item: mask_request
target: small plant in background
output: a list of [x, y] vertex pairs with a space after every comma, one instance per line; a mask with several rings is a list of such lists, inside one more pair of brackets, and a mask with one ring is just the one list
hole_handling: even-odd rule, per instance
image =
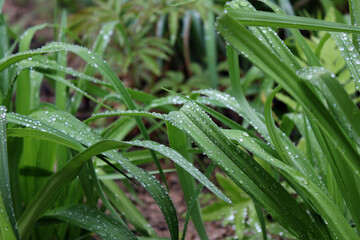
[[[115, 180], [141, 185], [157, 203], [166, 221], [171, 239], [185, 239], [190, 217], [201, 240], [210, 238], [202, 221], [220, 220], [235, 227], [234, 239], [359, 239], [360, 217], [358, 209], [360, 172], [360, 117], [358, 92], [360, 83], [359, 27], [360, 5], [357, 1], [349, 1], [351, 23], [337, 23], [334, 19], [346, 21], [329, 1], [322, 1], [328, 21], [291, 15], [289, 1], [280, 1], [287, 14], [271, 1], [261, 0], [268, 12], [260, 11], [245, 0], [229, 1], [214, 25], [225, 41], [227, 68], [218, 63], [213, 26], [213, 7], [201, 1], [182, 1], [178, 7], [159, 1], [140, 1], [100, 1], [70, 18], [62, 11], [59, 25], [43, 24], [29, 28], [10, 46], [6, 22], [0, 22], [0, 80], [0, 239], [91, 239], [94, 232], [102, 239], [159, 239], [156, 232]], [[195, 6], [204, 24], [204, 37], [205, 60], [211, 89], [203, 89], [201, 67], [190, 61], [187, 36], [192, 12], [187, 9]], [[180, 231], [176, 209], [168, 192], [168, 186], [164, 173], [177, 171], [187, 208], [184, 228]], [[177, 42], [180, 18], [184, 29], [183, 54], [185, 69], [185, 73], [167, 71], [162, 74], [164, 60], [177, 53], [170, 48]], [[30, 51], [30, 43], [35, 33], [43, 28], [56, 28], [56, 41]], [[92, 116], [81, 122], [76, 116], [83, 96], [95, 105]], [[92, 49], [65, 43], [72, 32], [84, 35], [85, 39], [93, 39]], [[55, 89], [55, 103], [41, 103], [40, 90], [44, 80]], [[204, 186], [220, 199], [201, 209], [197, 198]], [[143, 81], [150, 83], [149, 93], [125, 87], [118, 75], [139, 83]], [[219, 83], [217, 70], [228, 71], [231, 88], [226, 92], [215, 89]], [[287, 28], [292, 39], [293, 53], [273, 29]], [[200, 152], [212, 161], [203, 174], [195, 167], [194, 161], [202, 162], [205, 158], [195, 154]], [[83, 70], [72, 66], [68, 60], [79, 56], [85, 64]], [[197, 89], [177, 85], [192, 75]], [[157, 170], [149, 173], [137, 165], [145, 162], [156, 165]], [[224, 173], [215, 175], [222, 192], [209, 179], [216, 167]], [[176, 168], [163, 169], [160, 159], [172, 159]], [[306, 39], [297, 29], [309, 30], [312, 38]], [[168, 96], [157, 98], [160, 89], [169, 91]], [[115, 119], [105, 126], [101, 125], [102, 118]], [[166, 76], [153, 85], [153, 77]], [[238, 66], [249, 66], [244, 74]], [[279, 103], [284, 103], [287, 109], [278, 109]], [[170, 90], [186, 92], [181, 95]], [[169, 82], [176, 78], [176, 84]], [[158, 174], [160, 181], [153, 175]]]
[[[213, 12], [221, 13], [221, 7], [213, 4], [209, 1], [196, 1], [187, 5], [181, 5], [174, 8], [173, 3], [165, 1], [148, 1], [139, 0], [135, 1], [95, 1], [95, 5], [84, 9], [70, 17], [69, 22], [71, 22], [70, 28], [74, 33], [82, 35], [86, 42], [91, 42], [94, 36], [103, 22], [113, 21], [117, 21], [117, 25], [114, 29], [115, 33], [113, 39], [113, 44], [109, 45], [109, 50], [107, 56], [108, 62], [112, 65], [121, 69], [122, 78], [127, 81], [129, 86], [141, 88], [144, 81], [150, 89], [156, 77], [161, 76], [164, 67], [164, 63], [169, 63], [170, 57], [174, 55], [171, 46], [179, 45], [182, 54], [181, 59], [178, 58], [173, 60], [175, 65], [184, 64], [188, 75], [191, 75], [191, 67], [190, 69], [191, 56], [190, 52], [194, 51], [201, 54], [201, 57], [195, 55], [198, 61], [208, 66], [208, 68], [216, 67], [216, 50], [214, 30], [211, 26], [213, 25]], [[215, 56], [209, 59], [213, 62], [208, 62], [205, 58], [205, 49], [202, 43], [204, 38], [203, 33], [208, 40], [209, 44], [207, 45], [206, 54], [212, 54]], [[212, 75], [217, 76], [217, 72], [211, 69]], [[179, 66], [175, 66], [177, 71]]]

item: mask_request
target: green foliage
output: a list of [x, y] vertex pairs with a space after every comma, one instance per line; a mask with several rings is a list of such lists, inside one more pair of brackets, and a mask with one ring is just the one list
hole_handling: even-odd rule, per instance
[[[190, 69], [190, 59], [192, 51], [201, 51], [203, 56], [195, 56], [195, 58], [206, 64], [211, 80], [211, 86], [216, 87], [218, 81], [216, 69], [217, 59], [216, 37], [213, 27], [214, 21], [213, 11], [219, 15], [221, 7], [204, 0], [198, 1], [183, 5], [174, 4], [164, 1], [147, 1], [143, 0], [129, 1], [109, 1], [97, 0], [95, 4], [72, 15], [69, 20], [71, 29], [74, 33], [82, 35], [86, 42], [95, 36], [103, 22], [116, 21], [117, 25], [114, 29], [114, 38], [111, 34], [103, 36], [112, 40], [112, 44], [108, 45], [107, 62], [119, 68], [119, 72], [131, 87], [141, 88], [144, 81], [151, 87], [155, 78], [163, 76], [164, 63], [169, 64], [174, 51], [177, 44], [183, 55], [188, 75], [192, 75], [192, 69]], [[184, 61], [177, 56], [174, 56], [176, 62]], [[206, 51], [202, 45], [202, 40], [206, 40]], [[179, 71], [179, 66], [174, 67]]]
[[[158, 239], [155, 231], [115, 180], [121, 180], [132, 191], [131, 184], [140, 184], [158, 204], [168, 227], [171, 239], [185, 238], [190, 216], [201, 239], [210, 239], [202, 221], [222, 220], [223, 225], [233, 225], [238, 239], [280, 238], [295, 239], [359, 239], [360, 219], [358, 204], [360, 197], [360, 117], [358, 92], [360, 84], [359, 25], [359, 7], [357, 1], [349, 1], [351, 24], [347, 23], [329, 1], [321, 1], [327, 12], [325, 20], [296, 16], [288, 1], [279, 1], [282, 10], [271, 1], [261, 0], [272, 12], [259, 11], [246, 0], [235, 0], [227, 3], [223, 14], [214, 3], [207, 1], [99, 1], [68, 18], [65, 11], [61, 15], [60, 25], [44, 24], [29, 28], [18, 39], [18, 52], [13, 54], [17, 41], [10, 48], [7, 27], [0, 13], [0, 104], [0, 239], [90, 239], [93, 232], [103, 239]], [[176, 210], [168, 191], [164, 172], [177, 172], [187, 206], [186, 223], [181, 236]], [[45, 28], [54, 28], [57, 41], [31, 51], [30, 44], [37, 31]], [[201, 209], [197, 199], [204, 186], [220, 199]], [[55, 103], [41, 102], [40, 89], [45, 80], [54, 90]], [[92, 116], [82, 120], [76, 119], [84, 96], [90, 103]], [[65, 43], [73, 33], [81, 35], [92, 49]], [[215, 174], [223, 193], [208, 179], [217, 166], [225, 175]], [[206, 158], [212, 160], [204, 174], [195, 167], [194, 159], [203, 167]], [[176, 168], [163, 169], [160, 159], [171, 159]], [[136, 165], [156, 163], [157, 171], [146, 171]], [[126, 88], [140, 85], [144, 81], [150, 85], [146, 92]], [[84, 69], [76, 68], [72, 60], [75, 55], [85, 62]], [[277, 35], [276, 28], [291, 28], [284, 33], [290, 39], [283, 40]], [[176, 64], [179, 58], [185, 63], [171, 71], [170, 55]], [[224, 47], [214, 33], [213, 25], [226, 42]], [[310, 38], [305, 38], [298, 29], [309, 30]], [[218, 63], [226, 52], [227, 66]], [[169, 95], [157, 99], [162, 90], [168, 90]], [[190, 54], [190, 46], [194, 42], [196, 53]], [[229, 80], [231, 88], [224, 90], [225, 82]], [[172, 91], [181, 91], [190, 96], [180, 95]], [[153, 176], [159, 174], [162, 183]], [[214, 24], [216, 14], [220, 15]]]

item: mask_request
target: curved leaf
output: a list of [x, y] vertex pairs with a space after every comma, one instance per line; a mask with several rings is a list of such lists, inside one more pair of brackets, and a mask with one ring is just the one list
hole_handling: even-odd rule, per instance
[[42, 217], [46, 219], [51, 218], [55, 218], [66, 222], [98, 234], [100, 238], [106, 240], [121, 239], [126, 240], [137, 239], [135, 235], [123, 224], [120, 223], [108, 215], [95, 209], [85, 205], [76, 205], [72, 206], [68, 206], [55, 209], [49, 211], [45, 213]]
[[6, 133], [6, 122], [7, 124], [6, 115], [6, 108], [0, 105], [0, 223], [0, 237], [7, 239], [7, 238], [12, 239], [16, 238], [19, 239], [18, 229], [13, 207], [10, 189], [9, 169], [8, 164], [7, 146]]
[[240, 22], [246, 25], [251, 26], [266, 26], [280, 28], [292, 28], [310, 30], [324, 31], [335, 32], [360, 33], [360, 27], [346, 24], [330, 22], [325, 21], [321, 20], [302, 17], [286, 15], [273, 13], [269, 12], [259, 11], [252, 11], [233, 9], [228, 9], [227, 13], [234, 18]]

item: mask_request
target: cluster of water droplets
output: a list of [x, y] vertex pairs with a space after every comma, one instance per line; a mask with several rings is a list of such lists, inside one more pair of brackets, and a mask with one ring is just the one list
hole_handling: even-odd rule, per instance
[[257, 0], [261, 2], [262, 2], [272, 8], [272, 10], [276, 13], [283, 13], [283, 10], [281, 9], [276, 5], [272, 2], [268, 0]]
[[113, 35], [113, 31], [112, 29], [107, 31], [103, 29], [101, 29], [99, 33], [101, 35], [102, 35], [103, 40], [104, 40], [103, 44], [105, 45], [103, 46], [106, 46], [110, 40], [111, 36]]
[[[95, 209], [87, 207], [78, 206], [74, 206], [67, 209], [60, 209], [55, 212], [54, 215], [69, 220], [70, 222], [74, 221], [78, 221], [78, 223], [84, 228], [97, 233], [100, 236], [105, 239], [115, 239], [120, 236], [126, 237], [123, 234], [127, 235], [128, 231], [121, 231], [125, 227], [120, 226], [118, 222], [107, 215]], [[133, 235], [128, 235], [130, 240]]]
[[234, 1], [230, 1], [226, 2], [225, 6], [225, 10], [226, 8], [237, 9], [254, 9], [254, 7], [246, 0], [232, 0]]
[[218, 103], [218, 106], [224, 106], [229, 109], [237, 113], [241, 117], [243, 118], [253, 126], [255, 130], [259, 132], [263, 138], [270, 142], [271, 141], [264, 121], [264, 116], [253, 108], [250, 113], [247, 108], [247, 107], [239, 105], [235, 98], [228, 94], [212, 89], [207, 89], [203, 90], [193, 91], [207, 96], [211, 100], [208, 105], [214, 106], [214, 102]]
[[[289, 48], [285, 44], [278, 36], [276, 32], [270, 27], [248, 27], [260, 41], [267, 46], [272, 53], [278, 56], [282, 56], [278, 59], [283, 62], [283, 58], [289, 59], [287, 57], [292, 55], [292, 54]], [[251, 11], [257, 11], [248, 1], [244, 0], [238, 0], [232, 1], [227, 3], [225, 9], [229, 8], [234, 9], [239, 9]], [[244, 49], [239, 51], [243, 56], [251, 60], [251, 56], [249, 52]], [[275, 5], [268, 1], [263, 1], [264, 3], [269, 5], [277, 12], [282, 11], [276, 6], [272, 6]], [[291, 63], [290, 66], [294, 68], [294, 63]]]
[[100, 113], [96, 113], [91, 116], [90, 120], [100, 118], [114, 116], [128, 115], [129, 116], [136, 116], [140, 115], [142, 116], [153, 117], [159, 119], [164, 119], [165, 117], [165, 115], [160, 113], [155, 112], [151, 112], [136, 110], [117, 110], [113, 111], [105, 111]]
[[69, 67], [64, 67], [58, 64], [56, 61], [50, 60], [47, 58], [39, 58], [35, 60], [37, 61], [31, 61], [32, 59], [33, 58], [28, 58], [31, 62], [28, 62], [24, 61], [20, 63], [19, 62], [20, 69], [27, 67], [38, 67], [44, 69], [49, 69], [64, 72], [72, 76], [87, 80], [97, 84], [109, 86], [108, 85], [102, 81], [98, 79], [79, 72]]
[[70, 114], [64, 112], [60, 112], [54, 111], [49, 109], [43, 112], [42, 116], [44, 122], [53, 128], [58, 130], [70, 137], [88, 146], [93, 145], [101, 139], [94, 136], [96, 135], [91, 132], [91, 128], [82, 123]]
[[0, 105], [0, 123], [2, 124], [6, 123], [6, 112], [7, 110], [5, 106]]
[[327, 69], [320, 67], [308, 67], [299, 70], [296, 72], [298, 76], [307, 81], [317, 89], [319, 90], [318, 93], [326, 97], [321, 99], [323, 103], [327, 106], [327, 103], [326, 98], [327, 98], [331, 97], [331, 93], [322, 78], [324, 76], [325, 78], [327, 74], [334, 78], [336, 74], [330, 73]]
[[353, 78], [355, 82], [356, 90], [360, 91], [360, 55], [358, 51], [355, 47], [349, 34], [345, 33], [332, 33], [332, 35], [336, 42], [343, 57], [344, 58], [347, 65], [352, 78]]
[[[330, 89], [327, 85], [325, 81], [331, 80], [325, 78], [335, 78], [335, 75], [324, 68], [313, 67], [311, 68], [305, 68], [297, 72], [299, 76], [308, 81], [318, 89], [318, 93], [324, 96], [323, 101], [324, 105], [328, 107], [333, 112], [336, 117], [336, 120], [340, 122], [340, 123], [351, 139], [354, 139], [360, 145], [360, 138], [353, 129], [349, 121], [349, 118], [354, 117], [359, 114], [358, 108], [354, 105], [351, 112], [347, 111], [347, 115], [345, 111], [348, 110], [339, 106], [342, 104], [335, 98], [336, 91], [339, 89]], [[337, 79], [333, 79], [330, 81], [338, 81]], [[342, 90], [344, 93], [346, 91]]]
[[179, 96], [175, 95], [176, 96], [171, 95], [171, 96], [164, 97], [162, 98], [154, 99], [149, 106], [149, 108], [154, 108], [165, 105], [170, 105], [168, 104], [175, 105], [181, 105], [188, 101], [187, 100]]

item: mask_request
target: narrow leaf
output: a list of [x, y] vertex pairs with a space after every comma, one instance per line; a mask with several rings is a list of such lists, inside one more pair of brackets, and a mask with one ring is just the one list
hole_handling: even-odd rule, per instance
[[66, 222], [98, 234], [100, 238], [106, 240], [121, 239], [126, 240], [137, 239], [135, 235], [123, 224], [120, 223], [108, 215], [93, 208], [83, 205], [74, 205], [65, 207], [54, 209], [47, 212], [43, 216], [44, 219], [55, 218]]
[[[0, 202], [4, 203], [0, 205], [1, 213], [1, 217], [4, 222], [4, 228], [0, 229], [0, 235], [16, 236], [17, 239], [19, 239], [18, 229], [13, 207], [13, 204], [10, 189], [9, 169], [8, 164], [7, 146], [6, 131], [6, 126], [7, 122], [6, 117], [6, 108], [0, 105]], [[11, 224], [11, 229], [7, 226], [7, 222]], [[5, 209], [5, 212], [2, 211]]]

